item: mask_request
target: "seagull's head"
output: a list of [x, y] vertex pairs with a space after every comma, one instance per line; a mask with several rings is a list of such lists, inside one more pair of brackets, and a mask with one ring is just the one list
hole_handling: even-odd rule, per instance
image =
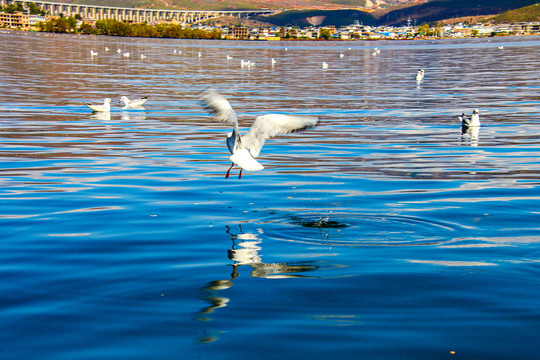
[[479, 110], [478, 109], [474, 109], [473, 112], [473, 114], [479, 114]]
[[104, 102], [108, 104], [110, 104], [112, 100], [109, 98], [105, 98]]
[[119, 103], [123, 102], [126, 103], [128, 102], [128, 100], [126, 96], [122, 96], [120, 99]]

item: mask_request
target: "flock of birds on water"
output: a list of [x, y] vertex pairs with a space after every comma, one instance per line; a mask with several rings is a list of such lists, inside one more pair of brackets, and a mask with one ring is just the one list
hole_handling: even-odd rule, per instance
[[[315, 127], [319, 121], [317, 117], [296, 116], [277, 114], [267, 114], [256, 117], [251, 127], [245, 135], [240, 135], [237, 115], [227, 99], [213, 89], [208, 89], [199, 96], [204, 108], [210, 112], [216, 121], [228, 123], [233, 126], [233, 131], [227, 134], [226, 144], [231, 154], [229, 158], [232, 162], [225, 176], [227, 179], [234, 164], [240, 167], [239, 180], [242, 175], [242, 170], [251, 171], [259, 171], [264, 168], [256, 159], [259, 155], [265, 141], [277, 135], [299, 131]], [[474, 109], [470, 117], [464, 114], [458, 117], [462, 127], [462, 132], [472, 131], [477, 133], [481, 124], [478, 109]], [[123, 95], [118, 102], [124, 104], [123, 109], [144, 109], [143, 105], [147, 102], [148, 96], [131, 100]], [[106, 98], [102, 104], [84, 104], [95, 113], [110, 113], [112, 99]], [[415, 77], [416, 83], [420, 84], [424, 79], [425, 73], [424, 69], [419, 69]], [[255, 66], [255, 62], [241, 59], [240, 64], [242, 68]], [[117, 49], [117, 53], [129, 59], [131, 53]], [[375, 48], [372, 55], [376, 56], [380, 54], [380, 49]], [[99, 56], [98, 52], [91, 50], [90, 57]], [[328, 63], [322, 62], [322, 69], [329, 69]], [[276, 64], [276, 60], [272, 57], [271, 62], [272, 67]], [[174, 50], [174, 54], [182, 54], [181, 50]], [[227, 55], [226, 60], [232, 60], [233, 56]], [[140, 54], [141, 60], [146, 58], [145, 54]], [[197, 55], [200, 59], [202, 55], [199, 51]], [[109, 47], [105, 47], [106, 52], [110, 51]], [[346, 54], [340, 53], [340, 59]]]
[[[241, 68], [254, 66], [257, 64], [250, 60], [241, 59], [240, 64]], [[125, 58], [130, 58], [131, 56], [130, 52], [125, 52], [121, 49], [117, 49], [116, 52], [121, 55]], [[90, 55], [92, 59], [99, 56], [99, 51], [90, 50]], [[377, 46], [371, 55], [375, 56], [380, 55], [381, 51]], [[322, 61], [322, 69], [329, 69], [329, 63]], [[172, 52], [176, 55], [182, 55], [182, 51], [176, 49]], [[272, 67], [278, 62], [272, 57], [270, 62]], [[148, 57], [142, 53], [139, 55], [140, 59], [145, 59]], [[231, 55], [226, 55], [226, 60], [232, 60], [234, 59]], [[108, 53], [111, 50], [105, 46], [104, 51]], [[198, 58], [202, 58], [202, 52], [197, 53]], [[340, 58], [345, 58], [345, 53], [340, 53]], [[289, 49], [285, 48], [284, 50], [286, 51]], [[348, 50], [352, 50], [349, 47]]]

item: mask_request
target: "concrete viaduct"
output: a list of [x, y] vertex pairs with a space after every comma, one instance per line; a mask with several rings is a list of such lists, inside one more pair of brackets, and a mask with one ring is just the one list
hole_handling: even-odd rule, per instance
[[78, 14], [85, 20], [91, 22], [104, 19], [115, 19], [119, 21], [134, 23], [155, 23], [162, 20], [174, 20], [183, 23], [195, 23], [203, 20], [225, 16], [246, 17], [253, 15], [275, 13], [271, 10], [259, 10], [251, 11], [247, 10], [227, 11], [172, 10], [159, 9], [125, 8], [119, 7], [73, 4], [67, 4], [47, 1], [33, 0], [0, 0], [0, 5], [5, 6], [9, 4], [13, 4], [22, 3], [27, 8], [29, 3], [33, 3], [38, 7], [51, 15], [58, 15], [61, 13], [67, 17]]

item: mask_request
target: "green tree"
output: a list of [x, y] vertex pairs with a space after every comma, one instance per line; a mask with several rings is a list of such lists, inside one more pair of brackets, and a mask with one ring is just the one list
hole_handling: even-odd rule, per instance
[[321, 28], [319, 32], [319, 38], [322, 39], [329, 40], [331, 38], [331, 34], [330, 30], [326, 28]]
[[429, 25], [427, 24], [423, 24], [418, 27], [418, 29], [417, 34], [425, 36], [431, 36], [432, 34], [432, 32]]
[[[82, 34], [98, 34], [98, 32], [91, 24], [83, 22], [80, 27], [79, 30]], [[40, 31], [42, 31], [41, 29]]]
[[4, 12], [6, 13], [13, 14], [18, 10], [17, 6], [13, 4], [9, 4], [4, 8]]
[[77, 30], [77, 19], [73, 16], [69, 16], [67, 19], [67, 24], [70, 31], [71, 32], [76, 32]]
[[41, 10], [42, 11], [35, 3], [31, 2], [32, 3], [28, 3], [28, 7], [30, 14], [41, 14]]
[[69, 25], [67, 19], [64, 17], [61, 17], [57, 18], [53, 27], [53, 32], [60, 33], [66, 33], [69, 27]]

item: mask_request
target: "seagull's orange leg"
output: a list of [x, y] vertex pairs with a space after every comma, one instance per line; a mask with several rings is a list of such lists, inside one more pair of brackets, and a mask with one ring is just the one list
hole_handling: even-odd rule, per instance
[[225, 178], [227, 179], [229, 177], [230, 173], [230, 171], [234, 165], [234, 163], [232, 163], [226, 174]]

